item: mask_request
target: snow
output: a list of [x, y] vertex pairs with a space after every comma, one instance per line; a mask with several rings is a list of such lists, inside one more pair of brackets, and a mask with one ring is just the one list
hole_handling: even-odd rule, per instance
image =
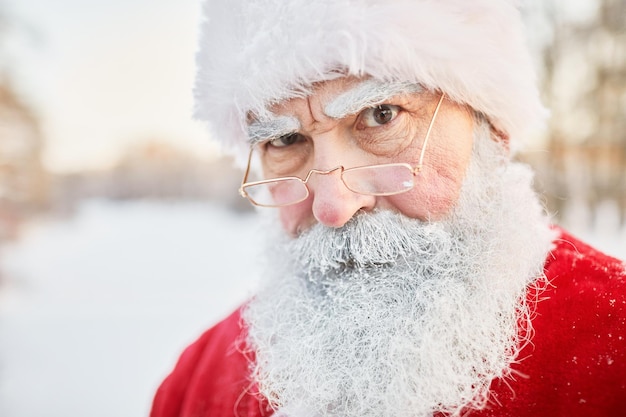
[[124, 417], [147, 415], [155, 389], [174, 364], [181, 350], [211, 324], [226, 315], [250, 295], [254, 285], [255, 244], [253, 238], [256, 220], [251, 214], [241, 215], [204, 204], [159, 204], [140, 202], [119, 204], [98, 201], [84, 204], [74, 218], [64, 221], [32, 223], [19, 243], [4, 247], [0, 255], [4, 274], [0, 291], [0, 417]]
[[[29, 224], [20, 241], [0, 247], [0, 377], [0, 417], [132, 417], [147, 416], [155, 389], [174, 364], [182, 349], [213, 323], [227, 314], [253, 293], [255, 282], [255, 261], [262, 236], [255, 232], [259, 220], [254, 214], [240, 214], [206, 203], [171, 203], [91, 201], [83, 204], [74, 217], [63, 220], [40, 220]], [[574, 233], [613, 255], [626, 259], [626, 232], [609, 225], [595, 224], [600, 233], [580, 226]]]

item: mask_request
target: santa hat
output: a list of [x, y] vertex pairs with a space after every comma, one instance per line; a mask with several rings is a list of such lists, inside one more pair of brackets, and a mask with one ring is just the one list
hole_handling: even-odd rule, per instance
[[430, 89], [444, 91], [450, 99], [468, 105], [487, 116], [496, 130], [510, 138], [513, 146], [528, 130], [543, 121], [545, 111], [540, 102], [531, 61], [526, 45], [519, 11], [515, 0], [206, 0], [203, 6], [204, 19], [197, 56], [198, 71], [194, 91], [196, 103], [195, 115], [198, 119], [207, 121], [212, 135], [228, 149], [240, 155], [248, 149], [246, 119], [249, 114], [263, 115], [268, 105], [291, 97], [308, 95], [312, 83], [346, 75], [369, 76], [385, 81], [405, 81], [418, 83]]

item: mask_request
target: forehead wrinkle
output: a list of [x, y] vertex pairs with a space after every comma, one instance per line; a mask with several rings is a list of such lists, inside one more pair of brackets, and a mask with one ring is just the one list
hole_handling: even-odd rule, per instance
[[287, 134], [293, 133], [299, 130], [301, 126], [297, 118], [290, 116], [276, 116], [254, 121], [248, 125], [247, 132], [248, 132], [249, 142], [253, 145], [260, 142], [277, 138]]
[[348, 90], [328, 102], [324, 108], [324, 113], [329, 117], [335, 119], [340, 119], [357, 113], [366, 108], [380, 104], [392, 97], [400, 94], [415, 93], [425, 90], [418, 84], [406, 82], [386, 82], [370, 79], [360, 83], [355, 87]]

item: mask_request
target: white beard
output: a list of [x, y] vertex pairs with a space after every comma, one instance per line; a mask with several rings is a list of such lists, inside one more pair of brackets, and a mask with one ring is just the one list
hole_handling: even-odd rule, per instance
[[484, 407], [492, 379], [510, 375], [511, 366], [531, 331], [526, 291], [530, 285], [543, 285], [543, 265], [554, 236], [531, 185], [532, 174], [524, 165], [508, 162], [502, 147], [490, 139], [488, 127], [477, 127], [474, 153], [458, 205], [443, 222], [424, 222], [387, 211], [359, 214], [342, 228], [334, 229], [318, 225], [295, 240], [281, 236], [269, 244], [269, 271], [260, 291], [243, 314], [249, 327], [248, 344], [257, 355], [252, 376], [278, 415], [291, 416], [381, 417], [428, 416], [440, 411], [458, 415], [464, 409]]

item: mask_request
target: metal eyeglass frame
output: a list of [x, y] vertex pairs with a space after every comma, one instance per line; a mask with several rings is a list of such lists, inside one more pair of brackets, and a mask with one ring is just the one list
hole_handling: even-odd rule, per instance
[[[341, 179], [345, 186], [351, 191], [359, 194], [379, 196], [387, 196], [400, 194], [408, 191], [415, 186], [403, 190], [385, 193], [366, 193], [353, 190], [347, 185], [343, 179], [344, 172], [368, 168], [372, 168], [398, 166], [407, 167], [415, 176], [421, 171], [426, 148], [433, 126], [442, 103], [445, 97], [445, 93], [442, 93], [440, 98], [434, 111], [426, 133], [418, 162], [418, 164], [414, 167], [407, 163], [399, 163], [364, 165], [345, 169], [342, 165], [326, 170], [311, 169], [308, 173], [304, 180], [296, 176], [289, 176], [250, 182], [246, 182], [250, 172], [251, 162], [254, 146], [251, 146], [247, 162], [247, 166], [239, 190], [239, 194], [243, 197], [248, 199], [253, 205], [261, 207], [283, 207], [299, 203], [307, 199], [310, 193], [307, 183], [313, 173], [322, 175], [326, 175], [341, 169]], [[296, 180], [302, 183], [306, 189], [306, 193], [303, 198], [286, 204], [260, 204], [253, 200], [245, 190], [247, 187], [278, 182], [287, 180], [290, 181]]]

